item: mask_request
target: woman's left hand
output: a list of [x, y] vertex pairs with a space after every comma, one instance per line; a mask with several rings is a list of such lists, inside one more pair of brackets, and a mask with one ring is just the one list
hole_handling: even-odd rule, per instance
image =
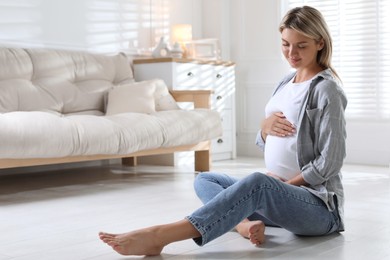
[[307, 186], [308, 184], [304, 179], [302, 175], [302, 173], [299, 173], [298, 175], [291, 179], [287, 181], [286, 182], [286, 183], [296, 186]]
[[270, 172], [268, 172], [267, 175], [274, 178], [283, 182], [286, 182], [286, 180], [282, 178], [281, 178], [275, 174], [274, 174]]

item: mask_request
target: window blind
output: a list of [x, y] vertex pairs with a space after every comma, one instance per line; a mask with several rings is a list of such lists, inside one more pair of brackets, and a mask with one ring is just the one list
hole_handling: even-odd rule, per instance
[[342, 79], [343, 87], [348, 99], [348, 106], [346, 112], [347, 118], [382, 120], [390, 121], [390, 5], [390, 1], [386, 0], [329, 0], [325, 1], [317, 0], [287, 0], [282, 7], [282, 16], [291, 8], [299, 6], [308, 5], [316, 8], [321, 11], [327, 22], [332, 36], [334, 49], [333, 51], [332, 64]]

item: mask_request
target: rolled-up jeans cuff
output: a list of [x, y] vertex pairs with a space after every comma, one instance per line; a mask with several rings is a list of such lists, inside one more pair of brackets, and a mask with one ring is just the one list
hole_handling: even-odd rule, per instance
[[201, 235], [200, 237], [194, 238], [193, 239], [195, 243], [199, 246], [203, 246], [204, 245], [208, 242], [206, 238], [206, 233], [204, 229], [202, 227], [193, 217], [189, 216], [188, 216], [184, 218], [187, 219]]

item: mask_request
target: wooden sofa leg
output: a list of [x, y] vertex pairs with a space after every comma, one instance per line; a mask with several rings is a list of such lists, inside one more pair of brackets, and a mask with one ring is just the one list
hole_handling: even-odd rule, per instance
[[137, 157], [125, 157], [127, 158], [122, 158], [122, 163], [123, 165], [132, 166], [137, 166]]
[[205, 150], [203, 151], [195, 151], [195, 171], [203, 172], [204, 171], [208, 171], [210, 170], [211, 162], [211, 157], [210, 152], [209, 150]]

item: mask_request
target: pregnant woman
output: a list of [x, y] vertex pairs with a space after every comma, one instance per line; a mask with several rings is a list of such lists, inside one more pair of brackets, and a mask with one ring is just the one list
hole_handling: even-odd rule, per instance
[[321, 236], [344, 230], [343, 217], [344, 196], [340, 170], [345, 156], [345, 141], [346, 137], [344, 113], [347, 102], [346, 98], [339, 84], [340, 80], [331, 65], [332, 45], [331, 37], [324, 19], [319, 11], [308, 6], [291, 9], [283, 19], [279, 28], [281, 36], [283, 54], [295, 72], [283, 79], [276, 89], [265, 108], [266, 117], [259, 132], [256, 143], [263, 148], [267, 173], [253, 173], [240, 180], [221, 173], [200, 173], [195, 180], [195, 191], [205, 205], [178, 222], [159, 225], [121, 234], [100, 233], [99, 238], [119, 253], [125, 255], [158, 255], [168, 243], [192, 238], [198, 245], [203, 245], [235, 228], [243, 236], [257, 246], [265, 242], [265, 227], [268, 225], [281, 227], [297, 235], [310, 236]]

